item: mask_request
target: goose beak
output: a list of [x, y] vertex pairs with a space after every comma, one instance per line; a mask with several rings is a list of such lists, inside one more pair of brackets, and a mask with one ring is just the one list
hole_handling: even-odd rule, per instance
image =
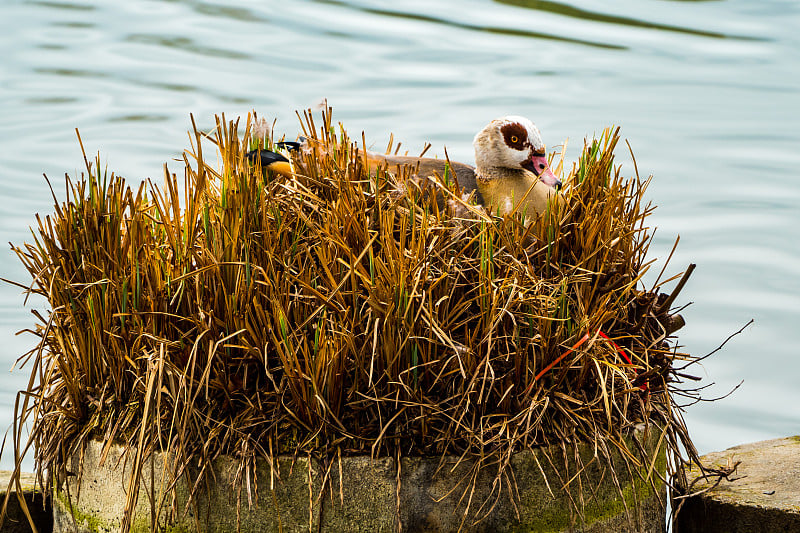
[[265, 170], [268, 169], [290, 177], [293, 175], [293, 170], [290, 161], [284, 156], [278, 153], [267, 150], [255, 150], [247, 153], [246, 155], [251, 164], [255, 163], [256, 159], [260, 160], [261, 168]]
[[549, 167], [547, 160], [544, 154], [534, 153], [529, 160], [522, 163], [522, 167], [534, 173], [545, 184], [556, 189], [557, 190], [561, 188], [562, 183]]

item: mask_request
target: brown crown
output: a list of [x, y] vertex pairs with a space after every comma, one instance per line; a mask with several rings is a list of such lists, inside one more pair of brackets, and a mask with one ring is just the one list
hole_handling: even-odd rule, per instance
[[517, 122], [505, 124], [500, 128], [506, 145], [517, 150], [523, 150], [528, 137], [526, 128]]

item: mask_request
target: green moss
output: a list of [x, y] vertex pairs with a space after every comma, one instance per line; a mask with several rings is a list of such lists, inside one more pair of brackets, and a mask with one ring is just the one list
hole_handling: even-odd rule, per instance
[[[69, 500], [62, 491], [56, 491], [55, 499], [63, 512], [72, 516], [79, 525], [93, 533], [102, 533], [113, 530], [118, 529], [118, 527], [98, 517], [80, 510], [76, 505], [70, 506]], [[178, 525], [168, 525], [157, 528], [159, 533], [191, 533], [195, 530], [179, 523]], [[130, 533], [147, 533], [151, 531], [149, 519], [137, 519], [131, 526]]]
[[[585, 526], [589, 527], [595, 524], [608, 522], [616, 517], [624, 518], [626, 509], [632, 512], [641, 507], [643, 503], [655, 497], [652, 487], [645, 481], [639, 479], [624, 485], [621, 493], [608, 492], [608, 498], [600, 498], [588, 503], [584, 509]], [[574, 527], [573, 512], [569, 504], [559, 507], [554, 505], [538, 510], [537, 515], [522, 526], [519, 531], [527, 533], [539, 532], [544, 533], [560, 533]]]
[[[170, 524], [165, 526], [158, 526], [157, 531], [160, 533], [194, 533], [194, 529], [181, 524], [175, 525]], [[147, 533], [151, 532], [150, 523], [149, 519], [141, 519], [135, 521], [131, 528], [130, 533]]]
[[569, 507], [565, 507], [557, 511], [553, 509], [548, 512], [543, 512], [538, 515], [534, 521], [526, 524], [520, 529], [520, 533], [532, 533], [536, 532], [547, 533], [560, 533], [568, 529], [571, 521]]
[[[612, 497], [594, 502], [586, 508], [586, 525], [588, 526], [600, 521], [606, 521], [616, 516], [623, 516], [627, 509], [632, 512], [641, 508], [643, 503], [657, 497], [649, 481], [636, 476], [622, 487], [621, 494], [616, 492], [616, 497], [611, 493]], [[666, 454], [662, 451], [657, 457], [655, 468], [655, 472], [666, 472]]]
[[[595, 498], [589, 500], [589, 494], [585, 494], [587, 500], [583, 513], [585, 527], [590, 528], [594, 525], [609, 525], [613, 520], [626, 520], [626, 509], [634, 515], [657, 497], [649, 481], [640, 478], [633, 471], [634, 479], [623, 477], [623, 473], [619, 471], [621, 487], [621, 491], [617, 490], [609, 480], [603, 481], [600, 487], [595, 487], [598, 492]], [[547, 504], [533, 503], [536, 513], [523, 518], [523, 522], [516, 531], [520, 533], [560, 533], [575, 527], [574, 509], [563, 495]], [[657, 456], [654, 472], [664, 473], [666, 469], [666, 455], [663, 450]], [[643, 473], [647, 471], [644, 466]]]
[[[63, 513], [72, 516], [79, 525], [92, 533], [103, 533], [118, 529], [119, 525], [102, 519], [90, 513], [84, 512], [76, 505], [70, 505], [69, 499], [63, 491], [57, 490], [55, 493], [54, 504], [60, 506]], [[135, 519], [130, 529], [130, 533], [148, 533], [151, 531], [149, 518]], [[181, 524], [177, 525], [172, 525], [160, 526], [157, 531], [160, 533], [193, 533], [194, 529]]]
[[60, 506], [63, 513], [72, 516], [78, 524], [93, 533], [101, 533], [116, 529], [106, 521], [99, 518], [89, 513], [83, 512], [76, 504], [71, 504], [68, 497], [61, 490], [55, 490], [54, 505]]
[[588, 525], [601, 521], [605, 521], [617, 516], [622, 516], [626, 510], [634, 511], [641, 506], [644, 501], [654, 497], [652, 488], [648, 482], [640, 479], [635, 479], [631, 483], [627, 484], [622, 487], [621, 495], [618, 493], [616, 498], [610, 498], [600, 502], [594, 502], [591, 506], [593, 512], [587, 512], [586, 521]]

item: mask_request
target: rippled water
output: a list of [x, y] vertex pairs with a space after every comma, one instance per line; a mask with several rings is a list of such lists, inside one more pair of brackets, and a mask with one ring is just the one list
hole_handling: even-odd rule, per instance
[[[48, 173], [58, 191], [64, 173], [80, 170], [82, 160], [74, 129], [78, 128], [89, 153], [100, 151], [109, 168], [130, 178], [161, 177], [163, 163], [179, 155], [188, 142], [189, 112], [203, 128], [213, 124], [213, 114], [241, 115], [252, 109], [278, 119], [277, 129], [293, 136], [298, 124], [293, 113], [327, 98], [351, 133], [365, 130], [368, 141], [384, 147], [391, 131], [413, 153], [429, 140], [439, 154], [446, 145], [451, 158], [472, 162], [471, 136], [491, 118], [511, 113], [534, 118], [551, 147], [569, 138], [573, 159], [583, 138], [611, 124], [619, 125], [633, 148], [640, 173], [655, 176], [648, 195], [659, 206], [650, 223], [659, 228], [650, 254], [664, 259], [677, 235], [682, 238], [670, 268], [673, 273], [696, 261], [698, 268], [682, 295], [687, 323], [680, 339], [689, 353], [705, 354], [752, 317], [756, 323], [704, 364], [709, 396], [724, 394], [744, 378], [744, 385], [725, 401], [693, 406], [686, 415], [700, 451], [724, 448], [742, 442], [800, 433], [800, 354], [795, 336], [800, 328], [800, 183], [800, 5], [795, 1], [745, 0], [707, 1], [625, 0], [620, 2], [501, 0], [379, 2], [375, 1], [205, 2], [196, 0], [103, 2], [5, 1], [0, 6], [0, 198], [0, 242], [24, 242], [35, 213], [50, 213], [52, 203], [42, 173]], [[32, 346], [33, 336], [13, 334], [34, 323], [18, 289], [0, 284], [0, 359], [6, 367]], [[26, 373], [15, 371], [0, 381], [0, 425], [9, 424], [15, 392], [26, 385]], [[24, 271], [7, 249], [0, 254], [2, 277], [25, 280]], [[624, 170], [632, 172], [631, 158], [621, 156]]]

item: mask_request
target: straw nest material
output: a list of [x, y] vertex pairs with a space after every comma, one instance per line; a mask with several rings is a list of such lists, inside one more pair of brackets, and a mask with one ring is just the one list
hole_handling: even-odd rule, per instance
[[[670, 314], [673, 299], [663, 296], [642, 287], [651, 235], [646, 220], [653, 208], [642, 200], [648, 180], [623, 178], [613, 162], [619, 131], [608, 129], [585, 145], [579, 161], [568, 171], [557, 165], [566, 185], [563, 205], [532, 222], [514, 214], [500, 219], [463, 198], [450, 176], [420, 181], [411, 170], [365, 171], [364, 152], [331, 120], [328, 108], [318, 129], [309, 111], [301, 121], [307, 145], [294, 156], [295, 176], [285, 177], [253, 167], [244, 154], [263, 141], [253, 135], [250, 115], [241, 141], [238, 123], [217, 117], [217, 129], [204, 136], [195, 126], [182, 180], [165, 168], [165, 184], [132, 184], [86, 161], [86, 174], [66, 182], [67, 200], [55, 199], [55, 213], [38, 218], [33, 243], [14, 248], [32, 276], [28, 291], [46, 297], [50, 309], [37, 313], [39, 345], [22, 359], [31, 369], [30, 387], [19, 396], [14, 438], [19, 454], [34, 444], [37, 473], [63, 479], [65, 460], [91, 438], [129, 444], [136, 462], [156, 450], [169, 450], [179, 458], [175, 465], [206, 464], [221, 453], [238, 457], [246, 469], [254, 458], [299, 453], [328, 458], [343, 455], [453, 455], [474, 458], [502, 474], [514, 452], [557, 443], [565, 452], [576, 442], [597, 443], [599, 461], [617, 447], [633, 465], [651, 465], [659, 452], [678, 457], [681, 445], [694, 452], [672, 394], [676, 360], [687, 360], [668, 339], [678, 319]], [[650, 425], [661, 437], [658, 451], [632, 446], [625, 439], [636, 425]], [[31, 425], [30, 443], [21, 441], [23, 424]], [[440, 210], [435, 197], [448, 199]]]

